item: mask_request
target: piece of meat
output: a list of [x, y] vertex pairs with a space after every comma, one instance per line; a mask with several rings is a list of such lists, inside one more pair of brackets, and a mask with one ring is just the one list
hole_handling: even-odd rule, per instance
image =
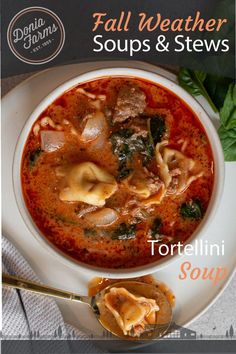
[[135, 138], [141, 136], [145, 138], [146, 138], [148, 134], [147, 121], [147, 119], [139, 116], [137, 116], [131, 120], [124, 123], [124, 127], [130, 129], [134, 132], [132, 136], [132, 139], [137, 139]]
[[122, 122], [129, 118], [134, 117], [135, 117], [143, 112], [146, 106], [146, 96], [144, 92], [142, 91], [137, 87], [130, 85], [126, 85], [122, 86], [118, 94], [117, 101], [115, 108], [113, 119], [114, 122]]

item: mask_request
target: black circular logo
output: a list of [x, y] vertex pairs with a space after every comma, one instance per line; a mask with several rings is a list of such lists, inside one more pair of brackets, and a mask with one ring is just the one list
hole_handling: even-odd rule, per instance
[[63, 47], [65, 40], [65, 32], [64, 27], [59, 17], [55, 13], [48, 9], [41, 7], [29, 7], [16, 14], [12, 19], [8, 27], [7, 34], [7, 38], [10, 49], [17, 58], [26, 63], [36, 65], [47, 63], [56, 57], [60, 52]]

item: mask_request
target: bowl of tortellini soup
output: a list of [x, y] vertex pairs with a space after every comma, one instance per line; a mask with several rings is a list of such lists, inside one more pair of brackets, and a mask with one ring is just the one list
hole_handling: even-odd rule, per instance
[[[201, 237], [212, 220], [220, 200], [224, 178], [224, 164], [221, 146], [216, 131], [208, 116], [198, 102], [175, 83], [164, 77], [147, 71], [125, 68], [108, 68], [85, 73], [63, 84], [52, 92], [38, 105], [25, 124], [16, 147], [13, 170], [14, 191], [20, 212], [32, 235], [52, 253], [74, 268], [87, 270], [100, 275], [125, 278], [147, 274], [166, 265], [179, 255], [168, 253], [162, 256], [158, 250], [163, 245], [192, 243], [197, 237]], [[155, 239], [155, 252], [151, 256], [151, 245]]]

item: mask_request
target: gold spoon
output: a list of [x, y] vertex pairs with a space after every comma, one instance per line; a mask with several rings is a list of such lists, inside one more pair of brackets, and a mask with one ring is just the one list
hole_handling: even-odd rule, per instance
[[[126, 281], [121, 281], [111, 284], [94, 296], [82, 296], [78, 294], [69, 292], [43, 285], [7, 274], [2, 274], [2, 283], [4, 287], [10, 287], [48, 296], [65, 299], [87, 304], [91, 307], [97, 319], [103, 327], [114, 335], [126, 339], [144, 340], [147, 339], [155, 339], [163, 336], [168, 330], [172, 321], [172, 308], [166, 296], [159, 290], [157, 285], [144, 283], [144, 282], [128, 280]], [[103, 303], [104, 296], [113, 287], [122, 287], [141, 296], [155, 299], [160, 309], [157, 313], [155, 325], [148, 325], [144, 332], [140, 337], [136, 337], [124, 335], [113, 316]]]

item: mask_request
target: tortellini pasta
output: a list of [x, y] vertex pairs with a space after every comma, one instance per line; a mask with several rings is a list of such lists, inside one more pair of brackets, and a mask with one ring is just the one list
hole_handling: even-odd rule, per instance
[[155, 204], [160, 204], [161, 201], [164, 195], [164, 185], [162, 181], [160, 180], [158, 176], [154, 176], [149, 174], [149, 172], [145, 173], [145, 171], [143, 170], [139, 170], [137, 171], [136, 171], [129, 177], [124, 181], [124, 183], [129, 190], [134, 194], [135, 194], [142, 199], [142, 204], [146, 205]]
[[154, 299], [151, 299], [139, 296], [134, 295], [124, 288], [119, 288], [113, 287], [105, 296], [105, 305], [113, 315], [116, 319], [117, 323], [122, 330], [125, 335], [129, 335], [131, 331], [134, 331], [134, 335], [140, 335], [141, 332], [145, 330], [145, 326], [148, 324], [155, 324], [156, 318], [156, 312], [159, 311], [159, 307]]
[[65, 177], [67, 185], [59, 194], [59, 198], [63, 201], [74, 202], [84, 202], [92, 205], [99, 206], [104, 206], [106, 199], [110, 197], [117, 189], [117, 184], [115, 178], [105, 170], [95, 164], [91, 162], [85, 162], [78, 164], [59, 169], [56, 173]]
[[127, 187], [132, 193], [136, 194], [142, 198], [147, 198], [150, 196], [151, 192], [149, 188], [146, 180], [146, 176], [140, 171], [135, 171], [132, 175], [125, 180], [124, 183]]
[[159, 170], [159, 174], [161, 179], [164, 183], [166, 190], [167, 194], [179, 194], [183, 192], [187, 189], [192, 182], [203, 175], [203, 172], [194, 173], [194, 169], [196, 165], [195, 161], [192, 159], [187, 157], [181, 152], [177, 150], [166, 147], [169, 143], [166, 140], [162, 142], [157, 144], [155, 149], [156, 159]]
[[155, 205], [153, 204], [159, 205], [164, 197], [166, 193], [166, 189], [164, 185], [164, 183], [162, 183], [159, 188], [158, 191], [142, 202], [142, 204], [147, 206], [150, 205]]

